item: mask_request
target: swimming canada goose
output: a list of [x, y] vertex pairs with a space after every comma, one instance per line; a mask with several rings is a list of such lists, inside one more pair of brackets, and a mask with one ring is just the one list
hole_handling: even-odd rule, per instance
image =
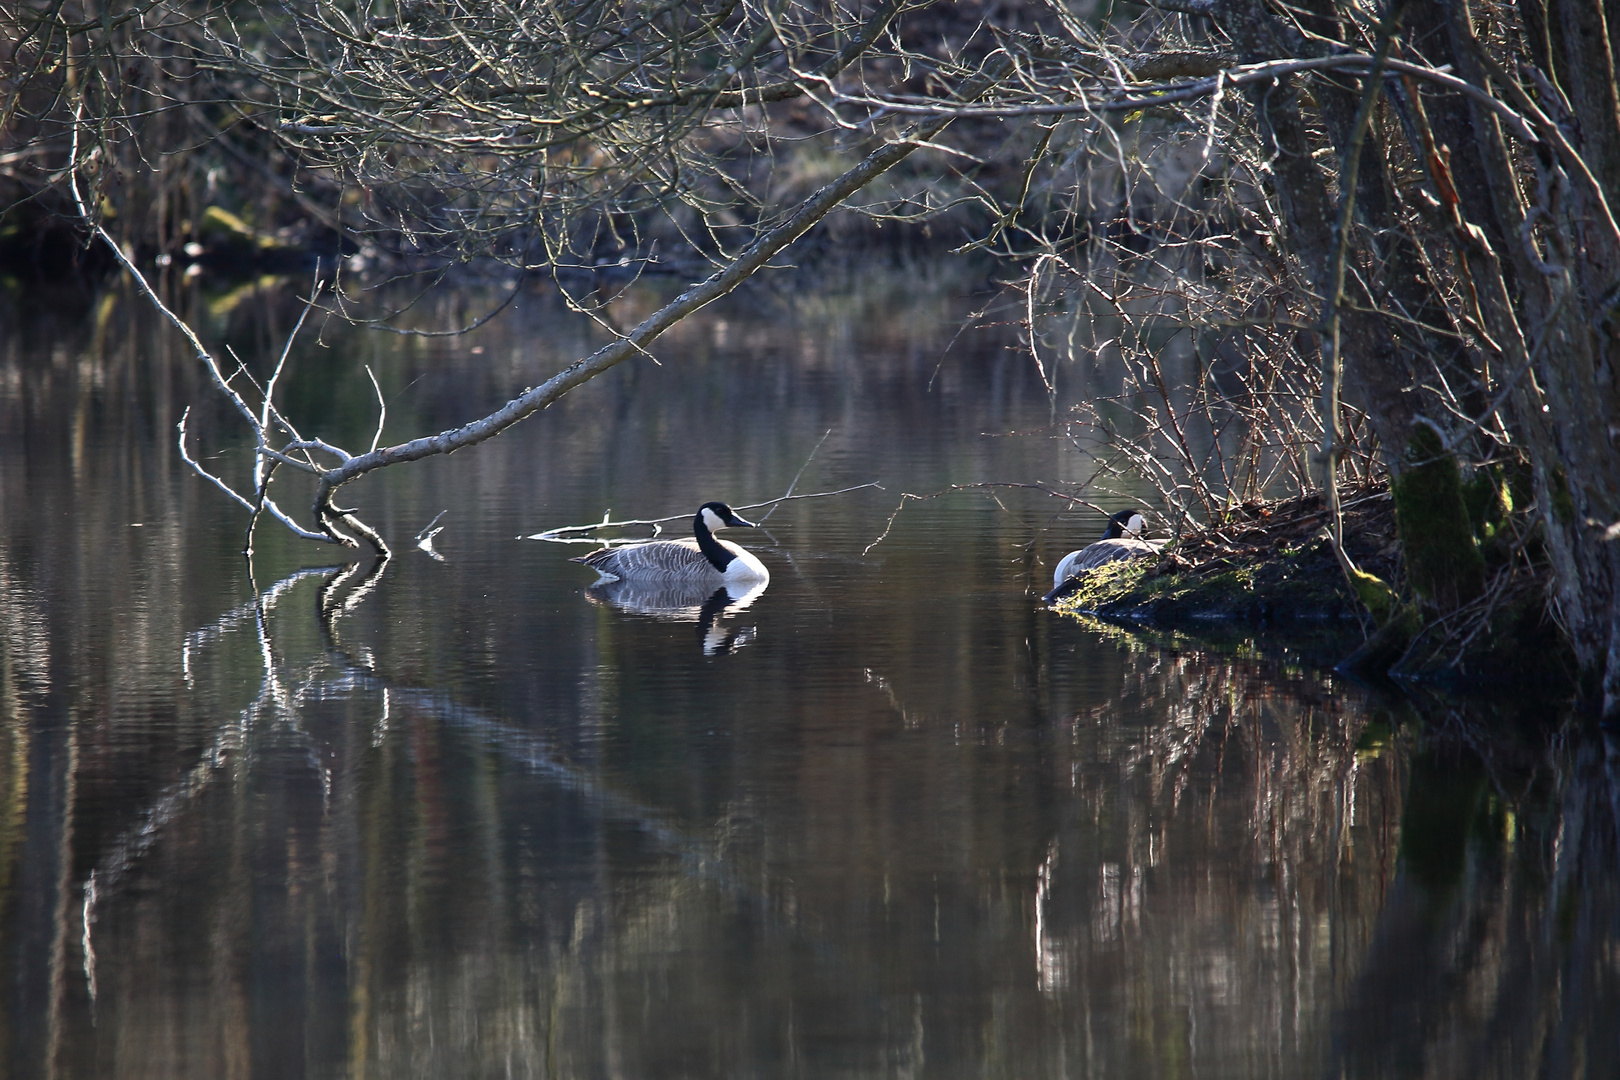
[[1054, 588], [1043, 596], [1043, 601], [1049, 603], [1073, 592], [1078, 587], [1080, 574], [1116, 561], [1156, 554], [1163, 548], [1165, 541], [1144, 539], [1140, 536], [1145, 526], [1145, 519], [1139, 511], [1127, 509], [1113, 515], [1101, 539], [1085, 548], [1071, 552], [1059, 562], [1054, 573]]
[[660, 540], [600, 549], [572, 560], [593, 567], [603, 578], [639, 581], [671, 581], [700, 584], [712, 583], [711, 588], [742, 583], [769, 582], [769, 571], [759, 559], [738, 545], [714, 538], [714, 531], [727, 527], [758, 527], [739, 516], [724, 502], [709, 502], [700, 507], [693, 520], [694, 537], [675, 540]]

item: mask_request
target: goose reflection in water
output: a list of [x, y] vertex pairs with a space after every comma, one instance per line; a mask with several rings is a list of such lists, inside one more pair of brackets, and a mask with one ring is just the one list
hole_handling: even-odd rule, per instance
[[705, 656], [724, 655], [752, 643], [758, 633], [755, 626], [732, 628], [724, 623], [724, 617], [745, 610], [766, 590], [769, 580], [728, 584], [714, 589], [711, 582], [686, 582], [674, 580], [603, 579], [588, 587], [585, 594], [592, 600], [634, 614], [648, 616], [661, 621], [696, 623], [702, 651]]

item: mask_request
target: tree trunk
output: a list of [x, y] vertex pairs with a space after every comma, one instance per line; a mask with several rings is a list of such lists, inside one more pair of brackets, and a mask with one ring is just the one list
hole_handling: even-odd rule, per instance
[[[1433, 613], [1444, 613], [1479, 596], [1484, 584], [1483, 564], [1461, 493], [1456, 456], [1433, 434], [1434, 420], [1423, 415], [1416, 393], [1418, 374], [1438, 352], [1421, 341], [1403, 341], [1375, 311], [1378, 298], [1356, 288], [1341, 315], [1340, 354], [1348, 383], [1365, 408], [1382, 446], [1396, 496], [1397, 520], [1410, 584], [1419, 600]], [[1319, 294], [1330, 288], [1334, 241], [1331, 222], [1338, 220], [1326, 173], [1316, 162], [1298, 90], [1287, 84], [1252, 89], [1251, 98], [1274, 145], [1273, 172], [1290, 231], [1289, 240]], [[1358, 173], [1356, 209], [1370, 236], [1394, 237], [1372, 256], [1368, 271], [1377, 271], [1405, 310], [1430, 317], [1438, 307], [1409, 240], [1401, 236], [1389, 207], [1383, 149], [1374, 130], [1367, 137]], [[1319, 38], [1340, 36], [1331, 6], [1320, 5], [1307, 28], [1320, 37], [1308, 40], [1263, 0], [1235, 0], [1224, 14], [1242, 60], [1251, 62], [1286, 55], [1306, 56], [1325, 51]], [[1360, 93], [1320, 87], [1316, 97], [1340, 160], [1348, 148]], [[1452, 374], [1466, 383], [1478, 383], [1478, 372], [1460, 369]]]
[[[1532, 371], [1511, 399], [1516, 434], [1523, 438], [1533, 466], [1539, 516], [1554, 574], [1553, 600], [1584, 675], [1584, 691], [1607, 718], [1620, 717], [1620, 547], [1605, 531], [1620, 518], [1620, 462], [1614, 448], [1620, 433], [1620, 403], [1614, 377], [1620, 239], [1611, 213], [1620, 182], [1620, 101], [1616, 100], [1613, 44], [1605, 11], [1591, 0], [1524, 1], [1520, 6], [1523, 51], [1572, 106], [1566, 115], [1555, 95], [1535, 94], [1540, 106], [1567, 134], [1568, 150], [1556, 148], [1557, 131], [1543, 129], [1543, 143], [1528, 154], [1537, 170], [1533, 192], [1503, 141], [1497, 122], [1476, 103], [1468, 104], [1490, 205], [1464, 205], [1471, 220], [1482, 225], [1493, 261], [1512, 267], [1513, 289], [1500, 277], [1491, 284], [1493, 335], [1504, 344], [1517, 334], [1519, 355], [1505, 358]], [[1450, 48], [1458, 73], [1471, 82], [1512, 94], [1506, 71], [1488, 71], [1490, 48], [1480, 42], [1480, 22], [1466, 0], [1447, 0]]]

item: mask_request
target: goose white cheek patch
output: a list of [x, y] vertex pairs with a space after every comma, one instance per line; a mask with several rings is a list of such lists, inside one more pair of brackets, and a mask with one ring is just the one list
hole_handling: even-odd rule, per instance
[[727, 524], [711, 509], [705, 508], [702, 512], [704, 523], [711, 532], [726, 528]]

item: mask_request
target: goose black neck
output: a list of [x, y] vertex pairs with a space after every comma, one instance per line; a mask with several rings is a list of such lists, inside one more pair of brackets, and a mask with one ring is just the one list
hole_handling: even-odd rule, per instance
[[694, 519], [694, 534], [700, 550], [718, 572], [724, 573], [728, 565], [736, 556], [725, 548], [713, 535], [704, 520], [704, 513], [700, 510]]
[[1125, 537], [1128, 523], [1136, 516], [1134, 511], [1124, 511], [1109, 518], [1107, 526], [1101, 538], [1105, 540], [1118, 539]]

